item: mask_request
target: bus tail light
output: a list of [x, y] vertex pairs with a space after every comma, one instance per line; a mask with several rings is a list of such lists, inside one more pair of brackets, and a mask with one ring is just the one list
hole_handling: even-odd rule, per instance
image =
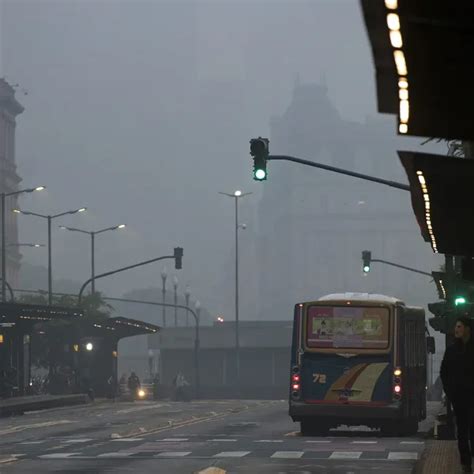
[[301, 377], [299, 372], [299, 368], [298, 366], [294, 366], [293, 368], [292, 366], [291, 385], [291, 395], [293, 399], [299, 399], [300, 397], [301, 381]]
[[396, 400], [400, 400], [402, 396], [402, 370], [398, 367], [394, 369], [393, 374], [393, 398]]

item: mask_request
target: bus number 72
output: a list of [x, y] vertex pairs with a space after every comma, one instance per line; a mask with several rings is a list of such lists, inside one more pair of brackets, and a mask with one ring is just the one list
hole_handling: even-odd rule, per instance
[[313, 383], [317, 383], [324, 384], [326, 383], [326, 374], [323, 374], [313, 373]]

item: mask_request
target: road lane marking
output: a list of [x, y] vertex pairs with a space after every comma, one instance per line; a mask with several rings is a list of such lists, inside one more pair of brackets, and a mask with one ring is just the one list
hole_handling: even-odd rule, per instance
[[22, 425], [14, 427], [4, 430], [0, 431], [0, 435], [16, 433], [27, 430], [28, 429], [41, 428], [59, 425], [64, 424], [75, 423], [78, 421], [64, 420], [56, 420], [52, 421], [30, 424], [26, 425]]
[[164, 406], [165, 405], [159, 404], [154, 404], [152, 405], [147, 405], [143, 406], [135, 407], [119, 410], [115, 413], [120, 414], [127, 414], [139, 411], [147, 410], [151, 409], [160, 408]]
[[377, 441], [352, 441], [351, 444], [376, 444], [379, 442]]
[[307, 440], [304, 442], [309, 443], [313, 443], [324, 444], [328, 444], [332, 442], [332, 440]]
[[40, 441], [27, 441], [19, 443], [19, 444], [24, 445], [30, 445], [41, 444], [46, 442], [46, 440], [42, 440]]
[[75, 452], [71, 453], [53, 453], [44, 455], [40, 455], [39, 458], [44, 459], [66, 459], [72, 456], [80, 454], [80, 452]]
[[18, 459], [16, 456], [12, 455], [0, 455], [0, 464], [5, 464], [17, 461]]
[[93, 441], [93, 439], [89, 438], [83, 438], [79, 439], [71, 439], [63, 440], [62, 443], [69, 444], [79, 443], [83, 443]]
[[177, 451], [173, 452], [172, 451], [168, 452], [162, 452], [155, 456], [153, 457], [167, 457], [178, 458], [187, 456], [192, 453], [191, 452]]
[[115, 442], [130, 442], [143, 441], [144, 438], [116, 438], [118, 439], [113, 439], [110, 441]]
[[236, 439], [230, 439], [228, 438], [224, 439], [220, 438], [222, 439], [210, 439], [206, 441], [211, 442], [235, 442], [238, 440]]
[[243, 457], [249, 454], [251, 452], [249, 451], [225, 451], [212, 456], [215, 458], [232, 458]]
[[405, 444], [418, 445], [422, 445], [426, 444], [422, 441], [401, 441], [400, 444]]
[[198, 474], [226, 474], [227, 471], [224, 470], [216, 467], [210, 467], [195, 473]]
[[390, 452], [388, 456], [389, 461], [390, 460], [417, 460], [418, 458], [418, 453], [416, 452]]
[[130, 456], [134, 453], [122, 452], [108, 452], [110, 453], [106, 453], [100, 454], [96, 457], [98, 458], [121, 458]]
[[280, 459], [297, 459], [301, 458], [304, 454], [304, 452], [302, 451], [276, 451], [276, 452], [272, 454], [271, 458]]
[[264, 439], [260, 440], [254, 440], [254, 442], [261, 443], [281, 443], [284, 441], [282, 440], [271, 440]]
[[175, 442], [180, 442], [189, 441], [189, 438], [166, 438], [164, 439], [158, 440], [156, 441], [172, 442], [177, 441]]
[[347, 459], [359, 459], [362, 454], [362, 452], [342, 451], [334, 451], [329, 457], [329, 459], [340, 459], [338, 460]]

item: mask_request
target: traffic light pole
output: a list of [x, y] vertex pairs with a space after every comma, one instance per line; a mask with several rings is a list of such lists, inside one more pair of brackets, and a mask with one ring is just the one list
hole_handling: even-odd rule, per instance
[[384, 179], [335, 167], [328, 165], [314, 162], [286, 155], [268, 155], [267, 160], [280, 161], [289, 161], [329, 171], [354, 177], [365, 180], [374, 182], [395, 188], [407, 191], [410, 191], [410, 186], [406, 184]]
[[428, 276], [432, 278], [433, 276], [431, 273], [423, 271], [409, 267], [401, 265], [388, 261], [380, 259], [371, 259], [370, 263], [371, 262], [375, 262], [384, 263], [384, 264], [403, 269], [411, 272], [420, 274]]
[[175, 265], [176, 269], [181, 269], [182, 249], [180, 248], [175, 248], [175, 253], [171, 256], [164, 256], [152, 259], [128, 266], [124, 267], [98, 275], [85, 281], [80, 290], [78, 296], [78, 305], [80, 305], [82, 301], [82, 296], [84, 291], [88, 284], [95, 280], [118, 273], [162, 260], [167, 259], [175, 259]]

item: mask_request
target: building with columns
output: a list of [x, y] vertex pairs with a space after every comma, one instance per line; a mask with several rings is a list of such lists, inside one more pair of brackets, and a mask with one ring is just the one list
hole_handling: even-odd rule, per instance
[[[17, 168], [15, 160], [15, 139], [16, 117], [24, 111], [23, 106], [15, 99], [15, 89], [2, 78], [0, 78], [0, 193], [10, 193], [18, 190], [18, 186], [21, 180], [17, 173]], [[5, 220], [6, 240], [7, 245], [6, 254], [6, 259], [7, 280], [14, 288], [18, 283], [18, 276], [20, 267], [21, 255], [18, 248], [15, 244], [18, 244], [18, 231], [17, 216], [12, 211], [17, 205], [17, 196], [6, 197], [6, 216]]]

